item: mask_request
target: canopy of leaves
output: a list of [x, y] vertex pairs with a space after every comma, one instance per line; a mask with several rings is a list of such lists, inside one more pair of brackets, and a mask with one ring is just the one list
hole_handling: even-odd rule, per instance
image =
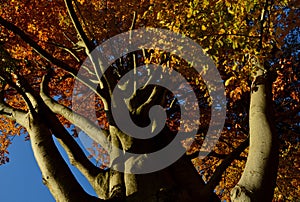
[[[85, 32], [93, 43], [97, 45], [113, 36], [133, 28], [150, 27], [165, 28], [186, 35], [199, 43], [215, 62], [224, 81], [228, 103], [226, 123], [221, 137], [215, 150], [202, 160], [194, 160], [195, 167], [207, 182], [212, 178], [217, 167], [225, 161], [226, 157], [248, 137], [249, 129], [248, 119], [250, 88], [252, 83], [254, 60], [261, 60], [268, 68], [268, 72], [273, 78], [273, 107], [275, 112], [274, 117], [280, 140], [280, 161], [277, 185], [274, 201], [292, 200], [300, 197], [300, 160], [299, 156], [300, 148], [299, 136], [300, 132], [299, 117], [300, 106], [299, 99], [300, 95], [299, 64], [300, 8], [297, 0], [244, 1], [240, 0], [204, 0], [138, 1], [134, 0], [120, 1], [91, 1], [79, 0], [74, 2], [77, 14]], [[74, 79], [69, 73], [76, 72], [84, 60], [86, 56], [63, 1], [28, 1], [14, 0], [1, 3], [0, 8], [0, 38], [1, 42], [0, 79], [1, 98], [9, 105], [17, 109], [28, 110], [21, 94], [16, 90], [14, 83], [17, 77], [21, 77], [27, 80], [37, 93], [42, 77], [51, 69], [55, 72], [49, 85], [49, 93], [65, 106], [71, 106], [72, 90]], [[139, 64], [159, 63], [165, 65], [167, 70], [173, 69], [187, 75], [195, 75], [189, 80], [194, 89], [203, 94], [203, 121], [196, 141], [191, 149], [191, 153], [197, 151], [202, 142], [203, 133], [206, 131], [210, 112], [204, 83], [198, 75], [193, 73], [192, 67], [180, 58], [158, 50], [147, 50], [146, 56], [140, 60]], [[237, 182], [242, 172], [247, 154], [247, 149], [233, 161], [223, 174], [215, 192], [223, 199], [229, 200], [229, 191]], [[0, 165], [8, 161], [8, 147], [14, 136], [26, 133], [18, 124], [1, 116], [0, 123]], [[108, 123], [100, 100], [97, 108], [99, 124], [104, 128], [108, 128]], [[124, 70], [119, 69], [115, 71], [114, 83], [119, 80], [118, 74], [123, 75], [132, 67], [127, 56], [123, 58], [122, 64], [127, 64]], [[42, 49], [64, 63], [52, 62], [38, 49]], [[179, 118], [178, 114], [168, 121], [169, 127], [177, 127], [176, 123]], [[13, 29], [8, 30], [7, 22], [12, 24], [27, 35], [22, 35]], [[68, 128], [72, 125], [61, 116], [60, 121]], [[96, 155], [97, 145], [90, 150]], [[101, 147], [99, 153], [104, 154]], [[168, 100], [172, 100], [171, 94]]]

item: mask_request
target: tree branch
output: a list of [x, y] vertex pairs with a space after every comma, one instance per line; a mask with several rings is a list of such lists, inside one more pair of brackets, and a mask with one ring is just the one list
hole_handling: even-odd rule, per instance
[[[106, 108], [108, 108], [105, 100], [97, 91], [93, 86], [94, 86], [92, 82], [89, 79], [77, 77], [77, 73], [75, 69], [71, 68], [69, 65], [58, 59], [54, 57], [41, 47], [32, 39], [24, 32], [19, 28], [13, 24], [4, 19], [0, 16], [0, 24], [2, 25], [9, 30], [15, 33], [16, 34], [34, 49], [34, 50], [48, 61], [53, 64], [61, 68], [71, 74], [72, 76], [85, 85], [90, 89], [102, 99]], [[101, 83], [100, 79], [99, 82]]]
[[92, 138], [95, 142], [99, 143], [103, 146], [104, 145], [108, 145], [107, 140], [102, 137], [104, 134], [107, 138], [107, 132], [94, 124], [93, 122], [83, 116], [60, 104], [45, 94], [45, 90], [43, 86], [40, 92], [41, 97], [45, 103], [53, 112], [61, 115], [71, 122], [73, 124], [77, 126]]
[[228, 155], [216, 169], [214, 173], [207, 184], [206, 188], [210, 190], [211, 191], [215, 190], [214, 189], [219, 183], [221, 179], [223, 174], [230, 164], [249, 146], [249, 138], [248, 138], [238, 146], [233, 152]]
[[[27, 92], [26, 88], [24, 88], [21, 84], [22, 81], [20, 79], [16, 74], [16, 72], [21, 68], [17, 66], [16, 62], [11, 56], [8, 52], [8, 51], [4, 49], [2, 45], [1, 44], [0, 49], [1, 56], [3, 63], [0, 64], [2, 66], [0, 69], [0, 74], [1, 72], [0, 78], [3, 82], [8, 84], [16, 90], [23, 98], [29, 111], [32, 113], [35, 113], [36, 102], [31, 94]], [[12, 81], [15, 80], [17, 81]]]
[[92, 52], [95, 47], [90, 41], [84, 31], [75, 12], [74, 8], [72, 4], [72, 0], [64, 0], [66, 6], [70, 17], [75, 28], [78, 34], [78, 35], [83, 43], [83, 47], [86, 49], [86, 53], [88, 54]]
[[[82, 45], [85, 49], [86, 53], [89, 57], [93, 65], [94, 69], [96, 75], [101, 88], [103, 91], [104, 85], [105, 85], [110, 95], [112, 94], [111, 85], [108, 78], [104, 75], [103, 64], [102, 66], [103, 63], [99, 57], [97, 58], [94, 56], [90, 54], [95, 48], [95, 46], [88, 38], [83, 29], [74, 9], [72, 2], [72, 0], [64, 0], [66, 6], [70, 17], [78, 35], [81, 40], [82, 44]], [[100, 96], [104, 104], [104, 106], [105, 110], [109, 110], [108, 107], [108, 103], [107, 105], [108, 100], [104, 99], [105, 98], [98, 93], [95, 93]], [[100, 77], [101, 73], [102, 70], [102, 74], [106, 83], [104, 84], [101, 82], [103, 82]]]
[[13, 24], [4, 19], [0, 16], [0, 24], [4, 26], [7, 29], [15, 33], [16, 34], [23, 40], [33, 48], [34, 50], [48, 61], [57, 66], [60, 67], [74, 76], [76, 76], [76, 70], [72, 68], [68, 65], [60, 60], [56, 58], [55, 58], [40, 46], [29, 36], [23, 31], [19, 28]]
[[27, 122], [25, 118], [27, 114], [27, 112], [21, 110], [15, 109], [4, 102], [2, 98], [0, 100], [0, 115], [3, 115], [9, 119], [16, 121], [23, 126], [26, 126], [27, 124]]
[[29, 94], [25, 92], [24, 93], [24, 89], [13, 82], [11, 80], [6, 74], [6, 73], [1, 71], [2, 76], [1, 74], [0, 79], [1, 80], [2, 80], [6, 82], [18, 92], [22, 96], [24, 101], [25, 101], [26, 105], [31, 113], [35, 113], [34, 107], [32, 103], [30, 102], [34, 100], [31, 98], [30, 100], [30, 94]]
[[[272, 83], [267, 73], [265, 78], [255, 85], [255, 89], [252, 88], [250, 104], [249, 118], [250, 136], [250, 145], [247, 160], [244, 171], [238, 183], [231, 191], [231, 197], [232, 201], [246, 200], [257, 201], [271, 201], [273, 197], [278, 166], [278, 137], [275, 130], [273, 121], [274, 117], [274, 114], [272, 106]], [[265, 75], [264, 66], [258, 61], [255, 65], [258, 65], [256, 77], [261, 77]]]
[[102, 182], [106, 180], [106, 173], [109, 172], [109, 169], [103, 170], [93, 164], [86, 156], [81, 148], [74, 139], [68, 132], [61, 124], [55, 115], [50, 112], [47, 117], [48, 117], [48, 122], [47, 122], [55, 136], [59, 142], [66, 152], [69, 158], [71, 164], [77, 168], [86, 178], [89, 182], [100, 198], [104, 198], [100, 191], [104, 188], [103, 184], [99, 184], [99, 180]]
[[102, 200], [90, 195], [85, 192], [74, 176], [53, 142], [52, 135], [49, 129], [43, 122], [39, 116], [28, 115], [28, 125], [26, 125], [26, 129], [30, 135], [31, 144], [34, 154], [36, 160], [39, 166], [42, 173], [43, 178], [43, 182], [49, 189], [56, 201], [62, 201], [66, 202], [77, 201], [102, 201]]
[[[107, 174], [109, 173], [109, 169], [105, 171], [97, 167], [91, 163], [84, 153], [81, 148], [76, 142], [70, 135], [68, 131], [62, 126], [56, 115], [52, 113], [51, 109], [49, 109], [46, 102], [45, 109], [41, 111], [43, 111], [43, 117], [48, 117], [48, 120], [46, 124], [50, 127], [55, 136], [66, 152], [72, 165], [74, 165], [87, 179], [96, 192], [99, 197], [105, 199], [107, 198], [106, 193], [108, 192], [107, 187], [102, 184], [103, 182], [107, 181]], [[41, 83], [41, 88], [40, 92], [42, 99], [44, 99], [48, 90], [46, 87], [49, 78], [48, 76], [44, 76]], [[47, 98], [51, 99], [50, 97]]]
[[266, 2], [263, 9], [261, 14], [260, 25], [260, 31], [259, 44], [257, 50], [258, 51], [260, 52], [263, 46], [263, 41], [264, 27], [264, 23], [266, 19], [266, 14], [268, 14], [268, 0], [266, 0]]
[[75, 58], [77, 62], [82, 63], [82, 62], [79, 57], [78, 58], [74, 52], [75, 51], [77, 50], [73, 48], [72, 49], [65, 46], [56, 42], [46, 41], [48, 42], [44, 42], [46, 43], [57, 47], [62, 49], [63, 50], [64, 50], [70, 54]]

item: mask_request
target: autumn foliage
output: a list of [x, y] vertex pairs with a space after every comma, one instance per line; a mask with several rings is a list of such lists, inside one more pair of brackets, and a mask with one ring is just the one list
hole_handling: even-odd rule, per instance
[[[40, 103], [41, 81], [48, 76], [46, 93], [60, 104], [66, 107], [96, 110], [98, 123], [105, 132], [110, 130], [109, 118], [103, 106], [102, 98], [108, 98], [105, 93], [95, 97], [95, 106], [72, 106], [74, 77], [90, 51], [103, 42], [116, 35], [134, 29], [149, 27], [161, 28], [185, 35], [198, 43], [215, 62], [225, 86], [227, 103], [226, 120], [221, 136], [214, 150], [205, 152], [206, 157], [200, 160], [195, 158], [191, 161], [206, 184], [214, 178], [213, 188], [220, 199], [230, 201], [230, 191], [237, 183], [244, 169], [248, 153], [250, 95], [254, 82], [256, 69], [254, 62], [259, 61], [265, 65], [272, 81], [272, 107], [274, 111], [272, 116], [279, 140], [279, 163], [276, 187], [273, 201], [294, 201], [300, 198], [300, 167], [299, 114], [300, 104], [299, 37], [300, 33], [299, 2], [295, 0], [268, 0], [264, 1], [220, 0], [146, 1], [127, 0], [123, 1], [87, 1], [83, 0], [71, 1], [41, 1], [1, 0], [0, 13], [0, 105], [0, 164], [9, 163], [9, 145], [13, 143], [14, 137], [21, 135], [30, 140], [30, 135], [15, 119], [9, 119], [9, 112], [2, 110], [4, 105], [27, 113], [32, 110], [26, 98], [30, 99], [29, 92]], [[186, 77], [199, 99], [201, 114], [198, 133], [187, 153], [192, 155], [198, 152], [207, 131], [211, 114], [209, 95], [203, 79], [193, 70], [192, 65], [175, 55], [159, 50], [145, 50], [127, 55], [114, 63], [108, 72], [110, 85], [115, 86], [122, 76], [132, 69], [134, 65], [161, 64], [166, 74], [170, 71], [177, 71]], [[180, 117], [177, 104], [171, 103], [175, 96], [169, 92], [164, 94], [166, 97], [165, 108], [170, 108], [167, 126], [170, 134], [178, 130]], [[95, 143], [88, 150], [91, 154], [88, 158], [94, 158], [98, 167], [105, 170], [109, 164], [109, 155], [102, 147]], [[89, 42], [88, 46], [80, 35], [76, 26], [67, 9], [66, 2], [71, 3], [81, 28]], [[67, 117], [57, 113], [55, 115], [62, 125], [70, 130], [75, 138], [79, 135], [75, 127]], [[188, 144], [188, 139], [183, 145]], [[131, 60], [135, 57], [136, 61]]]

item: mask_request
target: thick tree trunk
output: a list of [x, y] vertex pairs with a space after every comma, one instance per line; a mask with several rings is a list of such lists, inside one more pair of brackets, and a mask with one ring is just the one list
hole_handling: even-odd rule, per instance
[[250, 105], [250, 115], [249, 119], [250, 127], [250, 143], [249, 152], [246, 164], [246, 166], [241, 178], [238, 183], [231, 192], [231, 197], [232, 201], [237, 202], [241, 201], [262, 202], [272, 201], [274, 188], [275, 188], [278, 160], [278, 150], [276, 133], [273, 131], [272, 124], [270, 117], [271, 103], [271, 83], [263, 72], [264, 68], [260, 66], [253, 84]]
[[29, 132], [30, 136], [31, 143], [35, 158], [39, 166], [42, 173], [43, 178], [43, 182], [48, 188], [52, 194], [56, 201], [61, 201], [65, 202], [70, 201], [101, 201], [101, 200], [89, 195], [84, 191], [71, 172], [64, 160], [61, 156], [54, 143], [52, 137], [52, 135], [46, 125], [36, 117], [33, 118], [31, 115], [28, 115], [29, 120], [28, 122], [27, 131]]
[[[138, 175], [116, 172], [112, 168], [101, 177], [90, 181], [98, 182], [96, 187], [93, 183], [92, 185], [100, 198], [105, 199], [112, 199], [118, 201], [127, 201], [131, 202], [140, 201], [149, 202], [156, 201], [219, 201], [219, 199], [212, 191], [208, 193], [204, 190], [205, 184], [201, 177], [197, 172], [190, 159], [185, 156], [183, 156], [175, 163], [167, 168], [153, 173]], [[111, 142], [115, 147], [122, 148], [124, 151], [136, 153], [147, 153], [160, 148], [164, 143], [168, 142], [168, 138], [172, 137], [172, 132], [165, 128], [161, 133], [154, 138], [148, 141], [140, 141], [125, 134], [116, 127], [111, 120], [111, 125], [107, 134], [107, 140]], [[54, 101], [43, 93], [41, 89], [41, 96], [43, 100], [53, 112], [60, 114], [79, 127], [97, 141], [97, 138], [101, 137], [101, 130], [95, 126], [91, 121], [86, 121], [86, 118], [78, 114], [74, 113], [69, 109]], [[116, 150], [109, 151], [111, 163], [124, 155], [117, 150]], [[132, 165], [126, 161], [125, 165], [120, 165], [113, 163], [114, 166], [126, 167]], [[101, 186], [101, 191], [98, 191], [99, 187], [98, 186]], [[140, 118], [140, 120], [145, 120], [145, 118]]]
[[[123, 196], [123, 201], [134, 202], [139, 202], [141, 201], [146, 202], [169, 201], [179, 202], [184, 201], [220, 201], [218, 197], [212, 192], [211, 193], [203, 192], [204, 190], [205, 184], [201, 177], [197, 172], [190, 160], [184, 154], [178, 161], [166, 168], [153, 173], [143, 174], [136, 174], [120, 173], [116, 171], [110, 173], [108, 177], [109, 184], [108, 188], [109, 196], [114, 196], [117, 194], [122, 198]], [[131, 142], [123, 145], [129, 145], [136, 142], [126, 138], [122, 138], [125, 134], [113, 126], [110, 126], [110, 133], [113, 144], [120, 144], [116, 141], [115, 136], [125, 141]], [[117, 153], [111, 152], [111, 160], [120, 157], [117, 155], [123, 155]], [[131, 166], [130, 162], [125, 162], [125, 165], [119, 165], [122, 166]], [[135, 145], [132, 145], [133, 150], [135, 150]], [[134, 161], [132, 164], [136, 164]]]
[[[75, 147], [71, 145], [75, 143], [63, 136], [68, 135], [62, 128], [54, 126], [55, 120], [54, 116], [48, 117], [48, 111], [41, 107], [43, 104], [39, 103], [41, 111], [32, 109], [32, 113], [28, 117], [28, 123], [24, 124], [31, 138], [32, 149], [43, 176], [43, 181], [57, 201], [104, 201], [86, 194], [73, 175], [54, 144], [52, 137], [53, 132], [61, 142], [74, 165], [85, 175], [92, 185], [99, 197], [109, 201], [127, 201], [131, 202], [140, 201], [146, 202], [169, 201], [210, 201], [211, 195], [214, 201], [219, 201], [217, 196], [213, 193], [202, 193], [205, 184], [194, 168], [190, 160], [184, 156], [175, 163], [167, 168], [156, 172], [142, 175], [126, 174], [110, 169], [102, 175], [98, 175], [93, 172], [88, 172], [84, 158], [74, 154]], [[104, 138], [100, 138], [99, 129], [91, 121], [52, 101], [42, 95], [45, 104], [55, 113], [63, 116], [75, 125], [79, 127], [97, 142], [101, 142]], [[42, 56], [52, 63], [67, 71], [76, 78], [76, 71], [63, 62], [55, 58], [41, 47], [18, 27], [0, 17], [0, 23], [18, 35]], [[139, 144], [139, 141], [134, 142], [111, 125], [109, 132], [106, 137], [114, 144], [120, 148], [125, 152], [130, 149], [137, 150], [146, 148], [151, 150], [157, 147], [157, 141], [151, 142], [151, 146]], [[75, 28], [83, 43], [87, 54], [91, 52], [94, 47], [85, 34], [77, 17], [71, 1], [65, 0], [68, 11]], [[149, 102], [144, 103], [137, 100], [138, 105], [135, 109], [138, 115], [148, 112], [147, 110], [153, 102], [164, 101], [159, 100], [161, 96], [152, 97], [150, 92], [149, 98]], [[110, 151], [111, 161], [123, 154], [114, 151]], [[108, 88], [107, 92], [112, 85], [113, 81], [104, 79]], [[17, 112], [9, 110], [4, 112], [9, 116]], [[19, 122], [22, 119], [17, 116], [12, 118]], [[98, 72], [97, 65], [95, 65], [95, 72]], [[49, 120], [41, 120], [42, 116]], [[98, 77], [100, 85], [103, 82]], [[90, 80], [86, 84], [90, 85]], [[109, 110], [106, 105], [105, 110]], [[142, 122], [147, 119], [142, 118]]]

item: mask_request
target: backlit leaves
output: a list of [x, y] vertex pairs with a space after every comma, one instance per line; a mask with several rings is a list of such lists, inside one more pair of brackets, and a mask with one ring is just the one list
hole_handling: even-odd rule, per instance
[[[212, 156], [200, 162], [194, 162], [196, 167], [205, 180], [209, 180], [216, 168], [224, 160], [219, 156], [230, 154], [248, 134], [248, 112], [250, 89], [253, 77], [253, 65], [251, 58], [258, 58], [270, 66], [270, 74], [274, 76], [273, 91], [273, 98], [276, 111], [275, 117], [282, 142], [280, 153], [281, 157], [275, 200], [279, 201], [296, 198], [299, 193], [299, 177], [292, 175], [299, 172], [299, 138], [299, 96], [299, 55], [295, 40], [288, 36], [293, 29], [295, 37], [300, 35], [296, 28], [300, 24], [299, 13], [299, 4], [297, 0], [271, 1], [269, 5], [265, 6], [266, 1], [250, 0], [184, 0], [160, 1], [156, 0], [146, 1], [129, 0], [123, 1], [93, 1], [78, 0], [73, 2], [84, 30], [93, 43], [98, 44], [120, 33], [127, 31], [132, 26], [133, 12], [137, 13], [136, 21], [133, 28], [148, 27], [156, 27], [171, 30], [191, 38], [200, 44], [215, 62], [223, 79], [228, 103], [226, 124], [217, 148], [214, 152], [221, 155]], [[64, 5], [63, 1], [27, 1], [15, 0], [3, 2], [0, 6], [0, 15], [22, 29], [36, 42], [55, 57], [65, 62], [73, 68], [78, 69], [81, 63], [86, 57], [83, 49], [79, 47], [79, 40]], [[55, 73], [49, 84], [50, 95], [66, 106], [71, 106], [72, 89], [74, 80], [64, 71], [45, 60], [13, 33], [0, 26], [0, 39], [4, 44], [5, 48], [18, 63], [18, 74], [24, 76], [38, 93], [41, 78], [49, 67], [53, 69]], [[204, 117], [199, 124], [204, 133], [199, 133], [196, 139], [199, 144], [193, 143], [192, 152], [198, 150], [209, 121], [209, 98], [205, 84], [200, 75], [196, 74], [191, 65], [174, 55], [160, 50], [146, 50], [149, 57], [143, 58], [143, 64], [162, 64], [165, 74], [172, 71], [178, 71], [185, 76], [197, 93], [203, 95], [198, 101], [204, 106], [200, 114]], [[241, 158], [236, 160], [228, 167], [216, 189], [217, 193], [225, 200], [229, 200], [229, 191], [235, 184], [242, 171], [245, 161], [246, 153], [242, 153]], [[20, 127], [5, 119], [0, 119], [1, 132], [0, 137], [0, 162], [6, 162], [7, 147], [10, 143], [11, 136], [22, 133]], [[26, 106], [21, 96], [7, 83], [3, 82], [0, 87], [5, 93], [6, 102], [13, 107], [26, 110]], [[96, 98], [98, 105], [96, 105], [98, 121], [99, 125], [106, 130], [109, 126], [100, 99]], [[99, 155], [105, 153], [97, 144], [89, 150], [97, 160], [103, 162], [107, 161]], [[178, 129], [178, 120], [180, 116], [176, 113], [173, 120], [166, 121], [172, 130]], [[1, 62], [1, 68], [10, 67], [9, 71], [13, 77], [12, 65], [6, 65], [6, 59]], [[66, 126], [70, 126], [69, 122], [60, 116], [60, 121]], [[94, 106], [82, 106], [88, 110], [95, 110]], [[266, 21], [262, 22], [262, 12], [265, 12]], [[293, 52], [289, 52], [293, 44]], [[171, 105], [171, 100], [166, 106]]]

